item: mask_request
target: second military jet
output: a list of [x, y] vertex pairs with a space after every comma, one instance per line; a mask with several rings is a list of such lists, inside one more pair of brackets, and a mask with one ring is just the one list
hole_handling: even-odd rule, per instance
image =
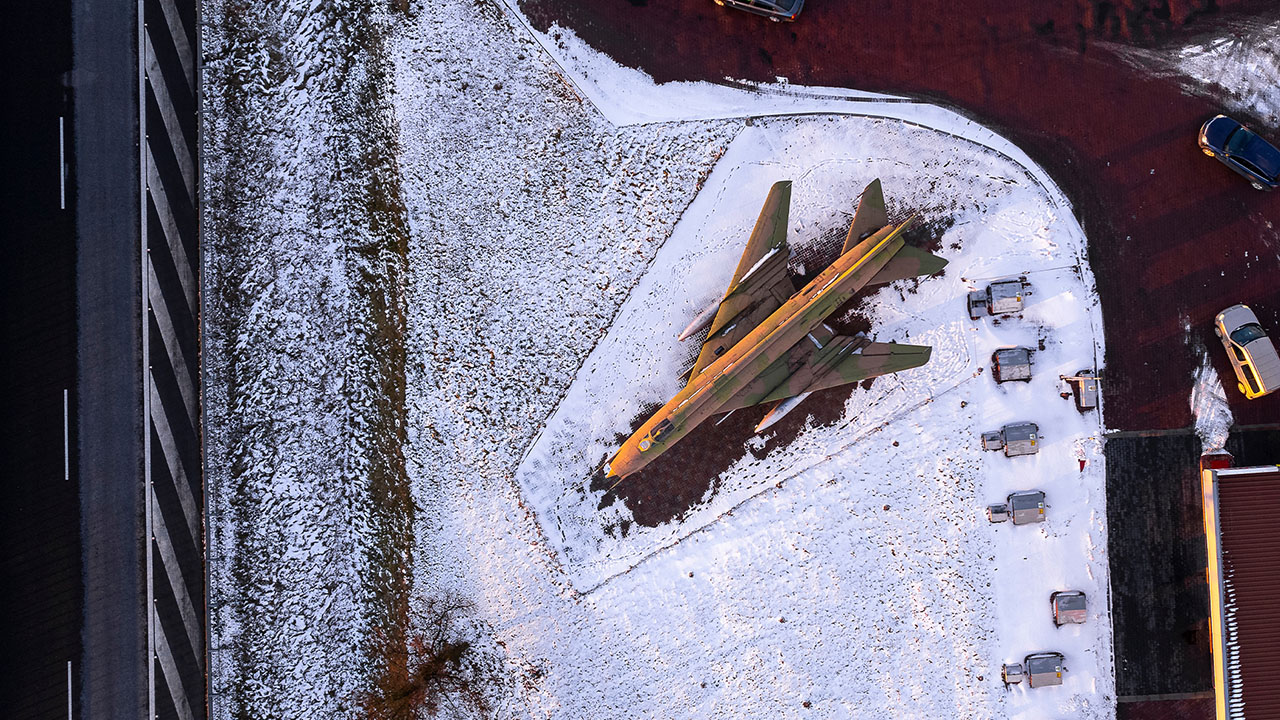
[[877, 179], [864, 190], [840, 256], [797, 293], [786, 270], [789, 256], [786, 241], [791, 181], [774, 183], [724, 297], [701, 314], [681, 335], [682, 340], [711, 325], [686, 387], [643, 424], [604, 466], [605, 477], [622, 479], [646, 466], [712, 415], [766, 403], [777, 403], [756, 429], [760, 431], [777, 420], [813, 392], [923, 365], [930, 359], [931, 347], [872, 342], [862, 334], [839, 336], [823, 321], [865, 286], [939, 272], [948, 261], [907, 245], [902, 237], [915, 218], [896, 226], [889, 225], [880, 183]]

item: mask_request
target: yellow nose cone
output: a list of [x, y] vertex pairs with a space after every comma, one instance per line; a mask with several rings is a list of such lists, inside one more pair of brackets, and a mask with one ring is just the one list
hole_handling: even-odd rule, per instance
[[635, 472], [642, 463], [638, 451], [629, 443], [625, 443], [607, 463], [604, 467], [605, 477], [620, 480]]

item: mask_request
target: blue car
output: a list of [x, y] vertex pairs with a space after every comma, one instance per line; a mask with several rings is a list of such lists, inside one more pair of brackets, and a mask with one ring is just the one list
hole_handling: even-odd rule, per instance
[[1254, 188], [1260, 190], [1270, 190], [1280, 186], [1280, 150], [1238, 122], [1224, 115], [1217, 115], [1202, 126], [1198, 140], [1200, 147], [1205, 154], [1214, 157], [1249, 180]]

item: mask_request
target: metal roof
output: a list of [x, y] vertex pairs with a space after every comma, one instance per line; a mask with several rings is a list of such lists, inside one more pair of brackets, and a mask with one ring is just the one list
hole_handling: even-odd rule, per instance
[[1219, 470], [1207, 469], [1202, 474], [1203, 507], [1208, 549], [1212, 646], [1214, 658], [1214, 680], [1218, 720], [1242, 720], [1280, 717], [1280, 684], [1275, 683], [1280, 671], [1280, 575], [1277, 571], [1277, 559], [1280, 555], [1280, 525], [1275, 520], [1280, 514], [1280, 465]]

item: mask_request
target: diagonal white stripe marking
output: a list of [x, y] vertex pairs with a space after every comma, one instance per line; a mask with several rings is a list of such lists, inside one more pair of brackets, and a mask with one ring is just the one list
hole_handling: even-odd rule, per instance
[[151, 309], [156, 318], [162, 340], [174, 373], [187, 415], [187, 422], [192, 427], [197, 427], [197, 390], [190, 377], [189, 368], [174, 327], [167, 303], [151, 262], [147, 261], [150, 282], [148, 290]]
[[[182, 24], [181, 17], [173, 0], [161, 0], [160, 3], [169, 33], [172, 37], [183, 71], [189, 91], [194, 77], [192, 51]], [[147, 35], [151, 35], [150, 28]]]
[[161, 669], [180, 720], [194, 720], [191, 708], [185, 693], [172, 650], [165, 636], [163, 624], [152, 608], [152, 623], [155, 629], [156, 637], [155, 649], [157, 658], [160, 662]]
[[185, 470], [177, 451], [176, 444], [169, 421], [159, 397], [153, 378], [148, 373], [148, 379], [151, 386], [151, 418], [161, 445], [169, 471], [193, 541], [198, 546], [203, 546], [200, 530], [200, 515], [198, 507], [192, 494]]
[[154, 92], [162, 121], [173, 147], [188, 198], [194, 203], [194, 187], [195, 175], [194, 162], [187, 149], [186, 141], [162, 72], [148, 35], [146, 42], [146, 67], [147, 79]]
[[148, 190], [154, 204], [172, 257], [182, 286], [188, 309], [194, 318], [197, 314], [197, 292], [193, 266], [181, 238], [169, 199], [167, 190], [161, 179], [148, 146]]
[[[202, 633], [193, 600], [188, 591], [182, 575], [182, 568], [177, 558], [164, 519], [163, 511], [154, 513], [153, 522], [153, 536], [160, 553], [163, 567], [176, 601], [183, 624], [197, 662], [203, 672], [203, 654]], [[152, 502], [160, 509], [152, 489]]]

